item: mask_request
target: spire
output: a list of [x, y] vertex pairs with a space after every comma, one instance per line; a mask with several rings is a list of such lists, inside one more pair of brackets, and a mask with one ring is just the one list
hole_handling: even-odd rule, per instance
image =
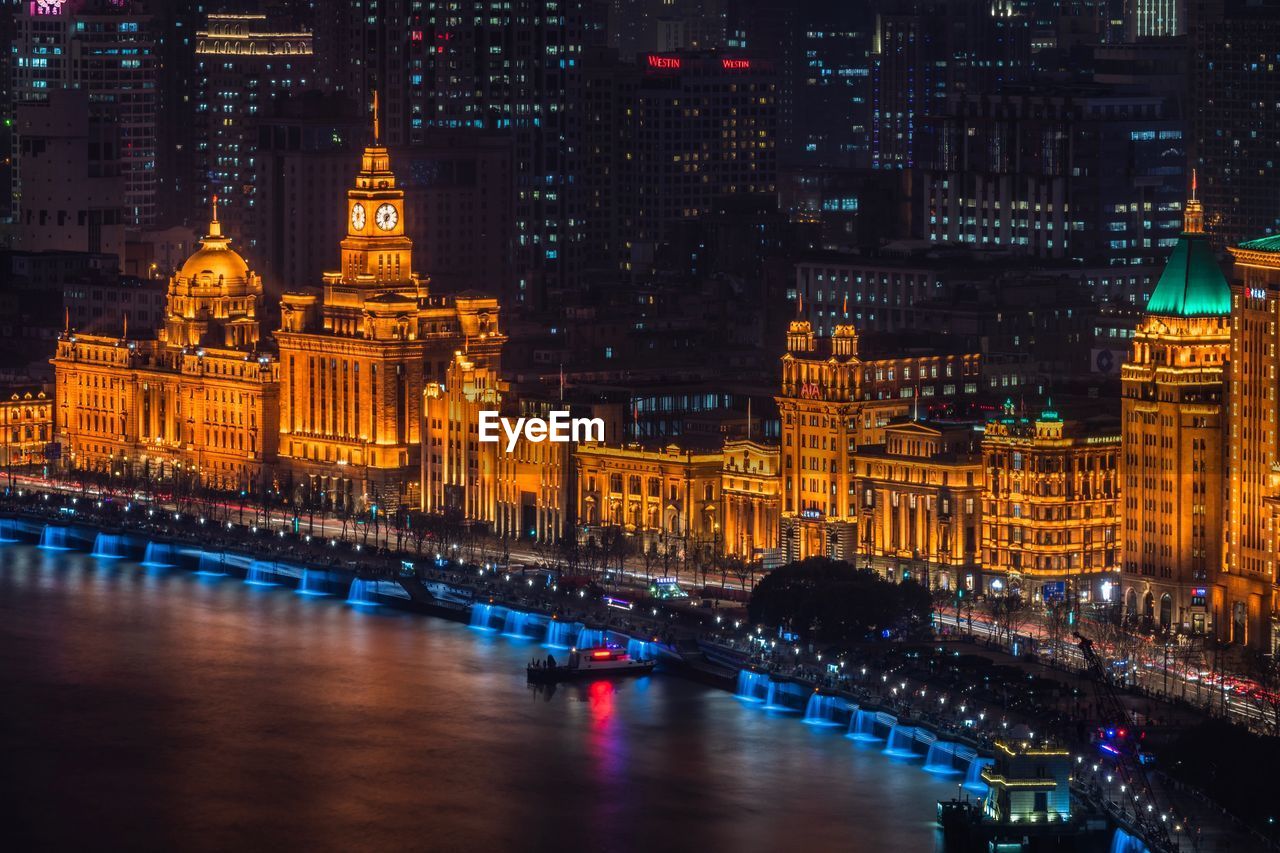
[[372, 110], [373, 136], [374, 146], [380, 145], [380, 127], [379, 112], [378, 91], [374, 89], [372, 95]]
[[218, 219], [218, 197], [216, 194], [212, 196], [211, 208], [212, 207], [211, 219], [208, 236], [213, 237], [219, 237], [222, 235], [220, 223]]
[[1222, 316], [1230, 313], [1230, 290], [1203, 229], [1203, 208], [1197, 197], [1198, 183], [1197, 175], [1193, 169], [1190, 196], [1185, 205], [1183, 231], [1172, 251], [1147, 305], [1147, 313], [1163, 316]]
[[1184, 215], [1184, 233], [1193, 234], [1200, 234], [1204, 233], [1202, 205], [1197, 197], [1197, 174], [1193, 168], [1192, 175], [1190, 197], [1186, 204]]

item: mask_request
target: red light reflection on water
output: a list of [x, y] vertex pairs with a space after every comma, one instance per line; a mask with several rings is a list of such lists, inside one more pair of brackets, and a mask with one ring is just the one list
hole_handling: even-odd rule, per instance
[[614, 700], [615, 692], [614, 685], [606, 680], [599, 680], [591, 683], [588, 688], [588, 699], [593, 721], [597, 726], [602, 726], [608, 723], [614, 712]]

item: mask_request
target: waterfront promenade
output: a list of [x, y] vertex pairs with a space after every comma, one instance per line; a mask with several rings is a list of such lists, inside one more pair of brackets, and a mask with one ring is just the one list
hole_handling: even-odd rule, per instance
[[[1072, 745], [1081, 757], [1079, 793], [1105, 808], [1110, 801], [1120, 817], [1125, 818], [1120, 792], [1093, 773], [1087, 726], [1093, 719], [1086, 700], [1082, 709], [1080, 695], [1092, 686], [1082, 680], [1073, 686], [1074, 699], [1051, 705], [1009, 701], [1007, 685], [1003, 697], [990, 693], [965, 694], [896, 659], [867, 650], [852, 650], [834, 672], [820, 650], [746, 640], [744, 630], [730, 631], [724, 613], [657, 603], [647, 610], [620, 611], [603, 605], [597, 593], [584, 588], [570, 594], [495, 567], [476, 566], [463, 560], [431, 559], [414, 563], [414, 577], [420, 581], [445, 580], [471, 589], [478, 599], [583, 623], [646, 640], [657, 639], [669, 647], [691, 653], [699, 639], [741, 649], [765, 675], [843, 695], [861, 707], [879, 709], [913, 725], [929, 728], [937, 736], [989, 750], [992, 739], [1023, 727], [1041, 737], [1050, 734]], [[9, 498], [3, 508], [39, 523], [86, 525], [200, 547], [242, 551], [260, 558], [294, 562], [351, 574], [351, 578], [394, 578], [403, 574], [404, 554], [276, 532], [233, 524], [210, 524], [208, 520], [139, 506], [130, 508], [83, 498], [29, 494]], [[1222, 819], [1212, 821], [1201, 808], [1194, 844], [1179, 849], [1245, 851], [1257, 848], [1257, 837]], [[693, 655], [688, 653], [687, 672], [728, 685], [735, 675]], [[996, 652], [951, 641], [938, 646], [953, 654], [999, 657]], [[1148, 704], [1147, 718], [1155, 717]]]

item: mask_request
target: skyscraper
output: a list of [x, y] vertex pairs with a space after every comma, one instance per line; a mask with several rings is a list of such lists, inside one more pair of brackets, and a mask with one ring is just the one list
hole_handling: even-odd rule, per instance
[[258, 142], [257, 117], [266, 115], [273, 99], [298, 93], [314, 82], [315, 65], [311, 33], [302, 30], [282, 31], [271, 24], [265, 14], [210, 14], [205, 28], [196, 34], [195, 166], [197, 183], [193, 191], [200, 207], [206, 207], [217, 197], [226, 232], [240, 240], [241, 249], [254, 258], [258, 250], [256, 234], [247, 226], [250, 210], [256, 204], [253, 166]]
[[[88, 95], [91, 110], [117, 125], [119, 142], [117, 152], [124, 184], [123, 198], [126, 223], [134, 227], [154, 224], [156, 213], [156, 113], [157, 79], [151, 17], [142, 12], [142, 4], [125, 0], [62, 0], [27, 4], [17, 15], [13, 52], [13, 98], [18, 102], [44, 100], [52, 89], [82, 88]], [[21, 157], [17, 157], [14, 212], [20, 207], [21, 181]]]
[[1226, 420], [1225, 385], [1230, 330], [1231, 294], [1204, 231], [1201, 204], [1194, 198], [1186, 203], [1185, 224], [1134, 337], [1131, 359], [1122, 368], [1122, 480], [1123, 518], [1122, 597], [1126, 618], [1160, 630], [1201, 634], [1214, 630], [1222, 616], [1222, 593], [1215, 586], [1222, 556], [1223, 446]]
[[1217, 247], [1225, 247], [1280, 230], [1280, 111], [1276, 106], [1276, 92], [1280, 90], [1280, 64], [1274, 51], [1280, 40], [1280, 6], [1256, 0], [1188, 0], [1188, 31], [1192, 52], [1192, 82], [1191, 111], [1193, 154], [1200, 178], [1200, 192], [1206, 214], [1206, 229]]

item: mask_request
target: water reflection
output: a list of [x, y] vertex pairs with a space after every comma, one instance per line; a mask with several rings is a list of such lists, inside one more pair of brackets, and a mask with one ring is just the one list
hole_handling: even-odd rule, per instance
[[665, 676], [575, 685], [537, 692], [524, 683], [530, 643], [393, 610], [349, 608], [340, 596], [298, 597], [287, 587], [258, 587], [174, 569], [144, 569], [126, 557], [107, 566], [83, 553], [0, 546], [0, 666], [6, 674], [6, 701], [0, 704], [0, 792], [12, 817], [6, 833], [15, 849], [127, 846], [137, 849], [223, 850], [232, 848], [562, 850], [931, 850], [933, 801], [954, 794], [956, 784], [887, 759], [828, 730], [766, 715], [724, 693]]

